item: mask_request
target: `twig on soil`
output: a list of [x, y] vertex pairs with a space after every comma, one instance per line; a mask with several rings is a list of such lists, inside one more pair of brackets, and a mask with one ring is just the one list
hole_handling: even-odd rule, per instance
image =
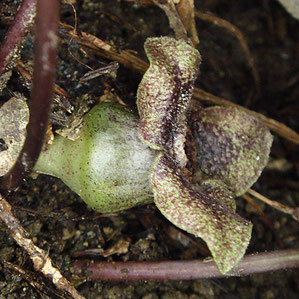
[[290, 215], [297, 221], [299, 221], [299, 208], [292, 208], [288, 206], [282, 204], [278, 202], [271, 200], [255, 191], [251, 189], [250, 188], [247, 192], [256, 198], [264, 202], [274, 208], [282, 212]]
[[35, 15], [36, 9], [36, 0], [23, 0], [20, 6], [13, 23], [10, 27], [0, 48], [0, 76], [6, 71], [12, 67], [18, 57], [17, 53], [22, 44], [23, 38], [27, 35], [31, 28], [34, 22]]
[[74, 263], [74, 273], [78, 275], [82, 275], [89, 280], [105, 280], [122, 281], [145, 280], [189, 280], [205, 278], [221, 278], [237, 276], [244, 276], [252, 274], [262, 273], [272, 271], [299, 267], [299, 249], [290, 249], [288, 250], [282, 250], [271, 252], [259, 253], [245, 256], [236, 267], [231, 270], [228, 274], [224, 275], [219, 272], [214, 261], [190, 260], [192, 261], [172, 261], [150, 262], [93, 262], [80, 260]]
[[35, 245], [32, 240], [28, 236], [28, 234], [25, 230], [20, 224], [17, 218], [12, 214], [11, 207], [7, 201], [0, 195], [0, 216], [1, 220], [5, 223], [9, 230], [10, 234], [18, 244], [20, 246], [24, 248], [29, 255], [33, 263], [35, 270], [43, 273], [47, 277], [51, 279], [58, 289], [65, 291], [72, 295], [76, 299], [83, 299], [84, 297], [79, 294], [73, 286], [71, 286], [68, 280], [62, 276], [58, 269], [53, 266], [50, 258], [46, 252]]
[[142, 74], [145, 72], [148, 67], [148, 63], [139, 58], [131, 53], [131, 52], [127, 50], [123, 50], [119, 52], [113, 47], [95, 36], [85, 32], [80, 31], [80, 36], [75, 32], [74, 28], [70, 25], [60, 22], [60, 24], [69, 36], [70, 37], [77, 41], [79, 45], [92, 52], [100, 56], [111, 60], [115, 60], [122, 64], [126, 67], [134, 70]]
[[7, 261], [3, 261], [3, 265], [8, 268], [18, 273], [19, 277], [20, 276], [30, 284], [39, 294], [41, 298], [44, 298], [43, 295], [47, 295], [53, 297], [53, 295], [57, 296], [59, 298], [67, 299], [73, 297], [69, 296], [66, 297], [65, 292], [60, 291], [53, 287], [52, 288], [48, 286], [42, 281], [41, 277], [31, 271], [25, 270], [18, 266]]
[[258, 95], [260, 92], [260, 79], [259, 74], [256, 67], [253, 56], [251, 54], [246, 40], [244, 36], [240, 30], [234, 25], [227, 21], [219, 17], [210, 14], [199, 12], [201, 11], [195, 11], [195, 16], [205, 21], [212, 22], [212, 23], [225, 29], [236, 37], [239, 42], [247, 60], [247, 62], [251, 71], [255, 82], [257, 93]]
[[259, 207], [255, 201], [255, 199], [246, 193], [241, 196], [247, 201], [247, 202], [255, 208], [257, 212], [260, 216], [262, 220], [270, 229], [273, 233], [276, 239], [280, 249], [284, 248], [280, 237], [272, 222], [269, 218]]
[[174, 30], [175, 35], [177, 39], [183, 38], [183, 39], [187, 40], [187, 30], [191, 37], [191, 42], [195, 47], [199, 44], [199, 40], [196, 28], [194, 12], [194, 0], [182, 0], [175, 4], [174, 0], [143, 0], [139, 1], [135, 0], [125, 0], [131, 2], [139, 2], [144, 5], [156, 5], [164, 11], [168, 18], [170, 27]]
[[196, 27], [195, 17], [194, 8], [194, 0], [180, 0], [180, 2], [176, 5], [176, 9], [187, 31], [191, 36], [191, 40], [194, 46], [195, 47], [200, 43]]
[[[26, 81], [26, 85], [31, 85], [32, 83], [32, 77], [33, 69], [30, 65], [26, 64], [21, 60], [18, 60], [16, 66], [16, 70], [18, 73], [22, 78], [25, 83]], [[57, 84], [54, 84], [54, 91], [57, 95], [62, 96], [68, 96], [67, 92]]]
[[[72, 106], [69, 101], [69, 96], [67, 92], [61, 87], [57, 84], [55, 82], [54, 87], [54, 99], [53, 99], [61, 108], [70, 113], [72, 112]], [[16, 64], [16, 68], [15, 69], [18, 73], [24, 85], [28, 88], [30, 88], [32, 84], [32, 79], [33, 69], [30, 65], [26, 64], [21, 60], [18, 60]]]
[[182, 39], [187, 40], [187, 32], [174, 4], [173, 0], [152, 0], [153, 2], [154, 3], [164, 11], [168, 18], [170, 27], [174, 30], [175, 35], [176, 39]]
[[272, 222], [268, 217], [259, 207], [256, 203], [254, 199], [246, 193], [241, 196], [249, 203], [249, 204], [253, 206], [266, 225], [271, 229], [274, 234], [276, 233], [274, 229], [273, 223]]

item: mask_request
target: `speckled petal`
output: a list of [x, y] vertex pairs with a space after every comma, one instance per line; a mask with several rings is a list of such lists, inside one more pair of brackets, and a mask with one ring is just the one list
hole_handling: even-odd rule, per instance
[[211, 185], [203, 191], [195, 189], [187, 179], [182, 176], [171, 157], [166, 154], [160, 154], [155, 161], [151, 177], [151, 182], [154, 193], [154, 201], [161, 212], [167, 219], [180, 228], [205, 240], [221, 273], [227, 273], [244, 255], [251, 236], [252, 224], [235, 213], [230, 207], [214, 199], [213, 191], [207, 192]]
[[268, 129], [259, 120], [244, 112], [233, 107], [210, 107], [193, 113], [192, 118], [192, 130], [198, 146], [197, 165], [197, 171], [196, 176], [198, 181], [209, 178], [219, 180], [226, 184], [238, 195], [245, 193], [257, 180], [267, 163], [273, 138]]
[[236, 195], [222, 182], [217, 180], [209, 180], [209, 179], [201, 182], [201, 184], [196, 186], [199, 191], [204, 194], [209, 194], [209, 196], [220, 203], [224, 204], [228, 207], [234, 211], [236, 210], [236, 204], [235, 199]]
[[[163, 149], [169, 151], [180, 151], [183, 146], [185, 139], [185, 113], [191, 99], [194, 82], [196, 78], [201, 60], [199, 52], [183, 40], [178, 40], [168, 37], [159, 37], [157, 38], [149, 38], [145, 43], [145, 47], [146, 53], [150, 62], [150, 67], [144, 75], [137, 92], [137, 103], [140, 116], [140, 121], [139, 128], [141, 137], [152, 149]], [[173, 150], [174, 146], [178, 148]]]

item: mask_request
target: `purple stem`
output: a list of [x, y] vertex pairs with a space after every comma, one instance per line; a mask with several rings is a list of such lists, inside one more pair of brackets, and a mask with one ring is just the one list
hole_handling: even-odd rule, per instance
[[142, 262], [93, 262], [81, 260], [74, 262], [74, 268], [75, 274], [82, 275], [89, 280], [111, 280], [115, 281], [134, 280], [188, 280], [206, 278], [220, 278], [237, 276], [241, 276], [272, 271], [299, 267], [299, 249], [290, 249], [271, 252], [259, 253], [245, 256], [236, 267], [235, 267], [227, 274], [223, 275], [218, 270], [215, 263], [211, 261], [206, 262], [201, 260], [181, 261]]
[[31, 172], [37, 160], [42, 148], [45, 134], [47, 129], [51, 104], [53, 95], [54, 82], [54, 78], [56, 67], [56, 49], [58, 40], [57, 36], [59, 4], [57, 0], [39, 0], [37, 4], [36, 29], [36, 34], [34, 62], [33, 85], [29, 106], [30, 110], [30, 119], [27, 128], [27, 134], [25, 142], [17, 161], [7, 174], [0, 178], [0, 190], [4, 192], [21, 184], [26, 175]]
[[11, 65], [15, 62], [15, 58], [18, 57], [17, 52], [22, 43], [23, 39], [28, 33], [34, 20], [36, 8], [36, 0], [23, 0], [19, 8], [14, 21], [10, 27], [4, 39], [0, 48], [0, 76], [11, 67]]

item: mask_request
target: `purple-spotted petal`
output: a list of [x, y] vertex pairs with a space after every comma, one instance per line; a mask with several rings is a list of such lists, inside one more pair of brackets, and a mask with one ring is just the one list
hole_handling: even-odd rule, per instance
[[227, 185], [220, 181], [214, 180], [203, 180], [200, 185], [197, 185], [197, 190], [204, 194], [207, 194], [216, 201], [225, 205], [234, 211], [236, 210], [236, 204], [235, 199], [236, 195], [229, 189]]
[[201, 60], [199, 52], [183, 40], [178, 40], [168, 37], [159, 37], [157, 38], [149, 38], [145, 43], [145, 48], [150, 64], [149, 68], [143, 77], [137, 92], [137, 103], [140, 116], [140, 121], [139, 128], [141, 137], [152, 149], [163, 149], [170, 152], [174, 152], [174, 155], [182, 155], [183, 147], [185, 140], [185, 133], [186, 129], [185, 122], [185, 113], [191, 99], [194, 82], [196, 78]]
[[160, 154], [155, 162], [151, 176], [151, 182], [154, 193], [154, 200], [156, 205], [161, 212], [167, 219], [180, 228], [201, 238], [206, 242], [218, 267], [220, 272], [225, 273], [229, 271], [243, 257], [249, 242], [252, 228], [252, 224], [235, 213], [231, 208], [215, 199], [213, 190], [207, 192], [209, 188], [214, 189], [211, 185], [203, 191], [195, 189], [189, 181], [181, 175], [181, 170], [177, 167], [172, 158], [165, 154]]
[[197, 163], [197, 170], [196, 177], [199, 182], [204, 179], [214, 179], [222, 181], [226, 184], [238, 195], [245, 193], [256, 181], [260, 175], [268, 160], [273, 138], [268, 129], [259, 120], [240, 110], [232, 107], [210, 107], [193, 113], [192, 118], [192, 130], [198, 146]]

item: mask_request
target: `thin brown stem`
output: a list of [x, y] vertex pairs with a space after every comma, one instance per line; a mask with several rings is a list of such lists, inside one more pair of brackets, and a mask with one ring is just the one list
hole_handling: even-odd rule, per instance
[[251, 54], [249, 47], [245, 38], [243, 34], [236, 26], [229, 22], [219, 17], [206, 13], [201, 12], [199, 11], [195, 11], [195, 16], [205, 21], [212, 22], [212, 23], [225, 29], [236, 37], [239, 42], [247, 60], [248, 65], [251, 70], [255, 83], [258, 94], [260, 91], [260, 79], [259, 74], [256, 67], [253, 56]]
[[236, 267], [232, 269], [229, 273], [224, 275], [219, 272], [214, 261], [191, 260], [189, 261], [172, 261], [150, 262], [116, 262], [112, 263], [108, 262], [90, 262], [81, 260], [74, 263], [74, 270], [76, 274], [84, 275], [89, 280], [112, 280], [116, 281], [137, 280], [188, 280], [206, 278], [220, 278], [236, 276], [243, 276], [272, 271], [299, 267], [299, 249], [290, 249], [271, 252], [259, 253], [245, 256]]
[[274, 227], [272, 222], [269, 218], [260, 208], [256, 203], [254, 198], [253, 198], [246, 193], [241, 196], [250, 204], [250, 205], [254, 207], [254, 208], [262, 219], [265, 224], [271, 229], [274, 234], [276, 234], [276, 230], [275, 232]]
[[46, 132], [53, 95], [54, 77], [56, 66], [56, 50], [58, 38], [57, 39], [58, 16], [59, 4], [57, 0], [53, 1], [41, 0], [37, 4], [36, 31], [35, 53], [33, 81], [33, 86], [29, 105], [30, 111], [30, 119], [27, 128], [27, 136], [24, 145], [18, 158], [15, 164], [5, 176], [1, 177], [0, 184], [0, 189], [4, 192], [21, 184], [26, 175], [31, 172], [37, 160], [43, 145], [44, 137]]
[[24, 38], [29, 32], [34, 21], [36, 9], [36, 0], [23, 0], [20, 6], [13, 23], [10, 27], [0, 48], [0, 76], [14, 65], [15, 61], [18, 56], [17, 53], [21, 45]]
[[275, 201], [271, 200], [270, 199], [251, 189], [250, 188], [247, 192], [256, 198], [260, 200], [274, 208], [284, 213], [291, 215], [295, 220], [299, 221], [299, 208], [294, 208], [287, 206]]
[[284, 248], [284, 247], [280, 238], [280, 237], [271, 220], [260, 208], [255, 201], [257, 201], [246, 193], [241, 196], [250, 204], [250, 205], [254, 207], [257, 212], [260, 216], [262, 220], [269, 228], [273, 233], [274, 234], [280, 249]]
[[187, 36], [187, 32], [181, 19], [177, 11], [174, 3], [173, 0], [152, 0], [154, 4], [161, 8], [164, 12], [168, 18], [170, 27], [174, 30], [175, 35], [176, 39], [181, 39], [188, 40]]

